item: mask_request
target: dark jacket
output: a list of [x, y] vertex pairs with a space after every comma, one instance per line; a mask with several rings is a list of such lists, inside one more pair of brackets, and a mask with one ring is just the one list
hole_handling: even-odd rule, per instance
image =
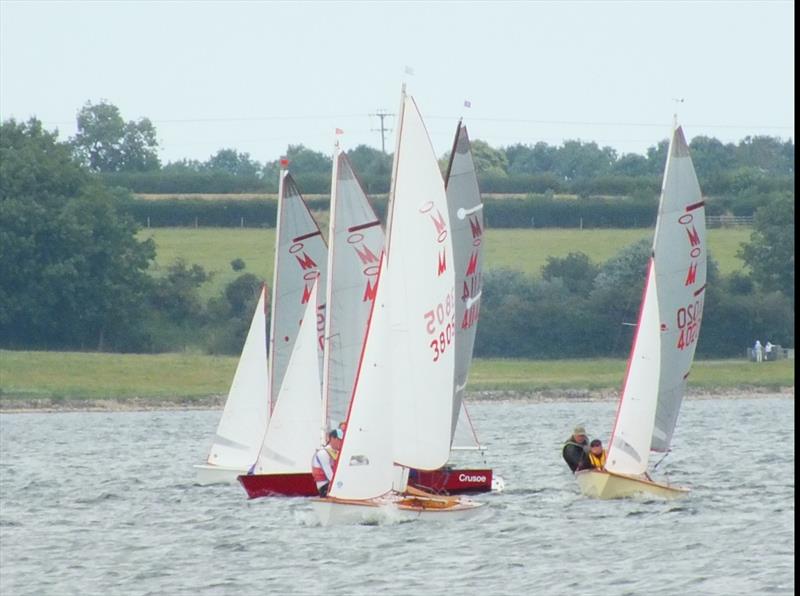
[[573, 473], [578, 469], [588, 467], [588, 449], [589, 451], [588, 439], [584, 438], [583, 442], [578, 444], [572, 435], [565, 443], [562, 452], [563, 458]]

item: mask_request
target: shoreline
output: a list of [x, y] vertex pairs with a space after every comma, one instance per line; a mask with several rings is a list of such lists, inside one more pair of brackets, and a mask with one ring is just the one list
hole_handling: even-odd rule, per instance
[[[227, 395], [211, 395], [200, 398], [177, 397], [173, 398], [100, 398], [96, 399], [66, 398], [58, 399], [44, 398], [0, 397], [0, 414], [25, 413], [100, 412], [182, 411], [201, 410], [222, 410]], [[620, 391], [608, 389], [562, 389], [528, 390], [505, 389], [501, 390], [479, 390], [466, 393], [466, 401], [471, 404], [502, 403], [523, 403], [612, 402], [618, 399]], [[794, 386], [775, 388], [753, 386], [749, 387], [705, 389], [697, 388], [688, 392], [685, 399], [692, 400], [721, 399], [780, 398], [794, 399]]]

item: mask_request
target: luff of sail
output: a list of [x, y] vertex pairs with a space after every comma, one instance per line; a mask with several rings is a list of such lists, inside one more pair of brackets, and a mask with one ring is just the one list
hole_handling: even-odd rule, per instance
[[325, 347], [323, 361], [323, 379], [324, 427], [343, 421], [347, 414], [367, 323], [375, 294], [380, 258], [384, 243], [384, 234], [381, 224], [353, 170], [345, 153], [337, 146], [334, 153], [331, 196], [328, 261], [327, 268], [329, 281], [326, 292]]
[[445, 189], [437, 159], [418, 109], [412, 97], [403, 95], [399, 132], [395, 157], [393, 186], [390, 194], [385, 271], [387, 298], [389, 305], [393, 444], [394, 462], [404, 466], [424, 470], [438, 469], [447, 462], [450, 452], [454, 371], [455, 367], [455, 310], [453, 256], [453, 240]]
[[246, 469], [252, 464], [258, 454], [265, 427], [269, 417], [267, 351], [265, 300], [266, 289], [262, 286], [250, 326], [225, 405], [207, 461], [210, 464], [233, 468]]
[[[274, 408], [299, 330], [299, 326], [314, 283], [318, 282], [323, 289], [326, 284], [327, 246], [320, 230], [303, 199], [291, 175], [285, 171], [281, 171], [277, 223], [270, 342], [270, 358], [271, 380], [270, 384], [271, 406]], [[325, 314], [323, 303], [318, 313], [322, 318]], [[320, 370], [323, 362], [320, 356]]]
[[[482, 281], [483, 207], [466, 127], [459, 122], [456, 132], [446, 178], [446, 193], [453, 238], [453, 261], [455, 277], [455, 320], [456, 324], [454, 390], [452, 411], [451, 438], [455, 442], [457, 429], [460, 419], [464, 416], [462, 402], [473, 354], [480, 304]], [[461, 432], [460, 443], [466, 437]]]
[[318, 361], [320, 349], [317, 331], [317, 313], [319, 284], [314, 282], [310, 295], [279, 394], [266, 431], [255, 468], [257, 474], [310, 473], [312, 456], [318, 444], [318, 435], [321, 383]]
[[651, 449], [665, 452], [669, 448], [682, 402], [699, 335], [706, 286], [707, 260], [705, 210], [699, 185], [682, 128], [677, 127], [673, 135], [664, 178], [654, 244], [654, 266], [661, 324], [661, 370], [654, 430]]

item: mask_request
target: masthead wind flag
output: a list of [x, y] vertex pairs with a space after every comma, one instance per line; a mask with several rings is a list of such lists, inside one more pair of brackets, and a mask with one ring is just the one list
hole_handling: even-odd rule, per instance
[[465, 100], [464, 103], [464, 107], [469, 108], [471, 107], [471, 101], [467, 100]]
[[343, 130], [339, 128], [335, 128], [335, 134], [338, 135], [344, 134], [344, 132]]

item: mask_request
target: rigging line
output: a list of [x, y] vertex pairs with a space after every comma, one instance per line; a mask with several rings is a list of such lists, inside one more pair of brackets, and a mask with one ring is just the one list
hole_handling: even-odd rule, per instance
[[[587, 121], [554, 120], [532, 119], [497, 117], [470, 117], [470, 121], [504, 122], [515, 123], [570, 125], [611, 126], [654, 127], [663, 128], [665, 123], [623, 122]], [[750, 128], [773, 129], [793, 129], [795, 126], [787, 125], [753, 125], [721, 124], [687, 123], [687, 126], [714, 128], [726, 128], [743, 129]], [[432, 115], [428, 115], [426, 119], [453, 119], [455, 116]]]
[[663, 457], [654, 465], [651, 471], [655, 471], [658, 466], [662, 463], [671, 452], [672, 451], [668, 449], [665, 453]]

